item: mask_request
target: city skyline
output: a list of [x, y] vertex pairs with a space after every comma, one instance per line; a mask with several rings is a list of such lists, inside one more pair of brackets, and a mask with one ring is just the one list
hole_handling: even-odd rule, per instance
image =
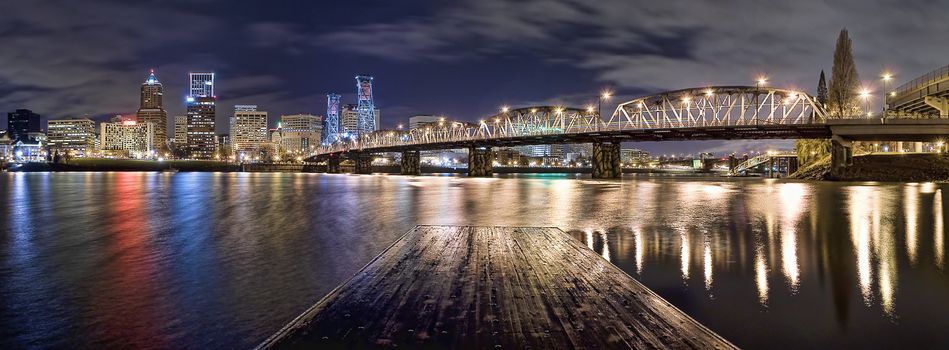
[[[0, 68], [0, 106], [5, 112], [27, 107], [48, 118], [88, 115], [100, 122], [116, 114], [133, 114], [138, 107], [134, 88], [150, 67], [158, 70], [166, 89], [165, 108], [169, 116], [185, 115], [186, 73], [208, 69], [220, 77], [218, 105], [258, 104], [275, 115], [302, 113], [324, 114], [327, 93], [341, 93], [343, 104], [356, 102], [351, 76], [365, 72], [379, 78], [375, 93], [376, 105], [387, 111], [380, 127], [390, 130], [412, 115], [430, 114], [471, 122], [494, 113], [501, 105], [520, 106], [555, 103], [578, 107], [593, 102], [599, 89], [612, 88], [617, 95], [602, 107], [605, 114], [613, 111], [615, 102], [637, 95], [689, 86], [749, 84], [759, 75], [768, 75], [770, 84], [814, 93], [820, 69], [829, 70], [834, 37], [842, 26], [851, 31], [858, 68], [866, 84], [877, 84], [876, 75], [885, 69], [895, 72], [894, 84], [902, 83], [943, 64], [935, 57], [945, 57], [946, 49], [933, 44], [948, 27], [921, 1], [896, 4], [817, 3], [766, 5], [751, 2], [720, 6], [679, 2], [639, 5], [609, 3], [577, 5], [569, 1], [530, 1], [515, 7], [494, 1], [428, 6], [424, 2], [339, 4], [330, 8], [310, 3], [290, 12], [246, 2], [221, 4], [211, 0], [194, 7], [181, 2], [148, 2], [115, 8], [105, 1], [57, 6], [41, 1], [4, 5], [18, 24], [1, 38], [0, 42], [22, 47], [19, 54], [4, 57], [18, 72]], [[642, 144], [653, 151], [692, 152], [743, 148], [746, 144], [715, 141], [673, 145]], [[50, 58], [67, 51], [85, 59], [68, 63]], [[469, 24], [466, 31], [446, 30], [455, 23]], [[866, 21], [870, 13], [888, 13], [878, 20]], [[106, 50], [102, 43], [121, 44], [118, 51]], [[156, 18], [163, 18], [167, 25], [147, 26]], [[219, 112], [217, 124], [222, 125], [228, 116]], [[747, 26], [762, 27], [752, 33], [741, 30]], [[213, 16], [203, 14], [212, 8], [221, 10]], [[317, 14], [324, 20], [314, 24], [310, 19]], [[243, 19], [244, 13], [255, 13], [254, 19]], [[236, 48], [258, 55], [236, 54]], [[918, 54], [910, 56], [899, 54], [908, 50]]]

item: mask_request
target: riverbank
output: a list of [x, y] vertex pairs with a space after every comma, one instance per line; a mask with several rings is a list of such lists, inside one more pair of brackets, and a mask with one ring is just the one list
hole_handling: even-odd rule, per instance
[[163, 161], [143, 160], [119, 159], [76, 158], [64, 163], [23, 163], [9, 168], [10, 171], [21, 172], [37, 172], [58, 171], [62, 172], [79, 171], [180, 171], [203, 172], [222, 172], [239, 171], [239, 166], [225, 162], [196, 160], [167, 160]]
[[830, 156], [821, 159], [800, 169], [789, 177], [796, 179], [844, 181], [872, 181], [895, 182], [914, 182], [949, 181], [949, 155], [937, 154], [871, 154], [853, 157], [853, 165], [846, 168], [834, 177], [830, 172]]

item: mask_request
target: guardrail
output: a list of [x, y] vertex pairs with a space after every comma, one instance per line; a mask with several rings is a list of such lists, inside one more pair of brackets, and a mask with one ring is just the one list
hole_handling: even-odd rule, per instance
[[911, 90], [914, 90], [945, 78], [949, 78], [949, 64], [921, 76], [896, 88], [893, 92], [895, 92], [897, 96], [901, 95]]

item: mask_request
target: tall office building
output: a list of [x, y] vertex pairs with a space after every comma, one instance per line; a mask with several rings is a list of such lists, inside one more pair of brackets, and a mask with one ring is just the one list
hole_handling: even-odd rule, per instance
[[58, 152], [61, 154], [68, 154], [76, 156], [86, 156], [95, 151], [96, 132], [95, 127], [95, 122], [87, 118], [66, 118], [68, 119], [49, 120], [47, 123], [47, 133], [48, 145], [51, 152]]
[[174, 144], [176, 149], [182, 148], [187, 148], [187, 116], [174, 116]]
[[14, 112], [8, 113], [8, 119], [7, 132], [10, 138], [16, 141], [27, 141], [30, 133], [37, 133], [41, 132], [40, 115], [35, 113], [28, 109], [18, 109]]
[[141, 86], [140, 107], [136, 114], [139, 123], [153, 123], [155, 131], [155, 148], [160, 151], [166, 149], [167, 141], [167, 114], [163, 107], [163, 86], [157, 78], [154, 69], [151, 69], [145, 81]]
[[235, 112], [230, 127], [230, 136], [232, 148], [232, 152], [236, 154], [243, 152], [248, 155], [258, 153], [268, 141], [268, 115], [266, 111], [258, 111], [256, 105], [235, 105]]
[[323, 128], [320, 116], [309, 114], [298, 114], [294, 115], [283, 115], [277, 129], [271, 137], [272, 142], [285, 151], [292, 152], [304, 152], [317, 145], [322, 138], [322, 134]]
[[137, 158], [143, 158], [152, 156], [151, 151], [154, 150], [154, 134], [155, 136], [154, 124], [150, 122], [139, 123], [133, 119], [115, 118], [112, 122], [100, 124], [100, 145], [103, 152], [117, 156]]
[[409, 129], [412, 130], [417, 129], [427, 124], [437, 123], [441, 118], [436, 116], [430, 115], [417, 115], [409, 118]]
[[187, 142], [191, 157], [197, 159], [210, 159], [214, 157], [216, 146], [215, 134], [216, 100], [214, 93], [214, 73], [189, 73], [190, 89], [190, 94], [187, 98]]

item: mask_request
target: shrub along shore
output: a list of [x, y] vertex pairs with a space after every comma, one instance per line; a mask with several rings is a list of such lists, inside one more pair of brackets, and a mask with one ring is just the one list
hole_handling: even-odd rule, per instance
[[803, 167], [789, 177], [791, 178], [816, 180], [855, 181], [911, 182], [949, 181], [949, 154], [872, 154], [854, 157], [852, 166], [845, 168], [835, 176], [831, 174], [830, 163], [830, 157], [826, 156]]

